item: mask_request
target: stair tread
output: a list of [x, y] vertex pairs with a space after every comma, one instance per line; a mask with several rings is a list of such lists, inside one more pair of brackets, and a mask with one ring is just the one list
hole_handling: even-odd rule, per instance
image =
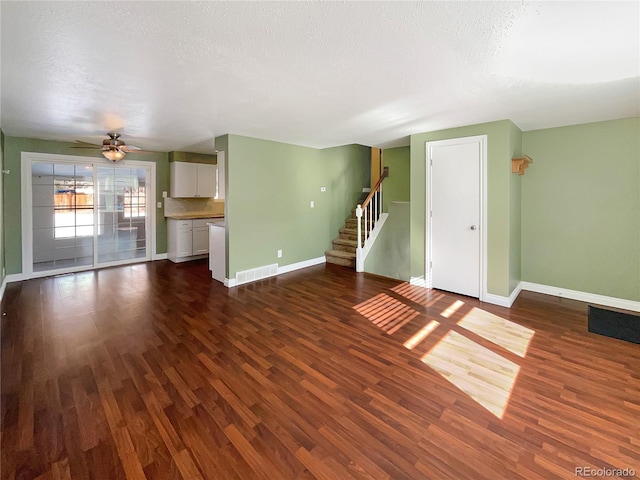
[[357, 242], [356, 240], [352, 240], [340, 238], [336, 238], [331, 242], [338, 244], [349, 246], [357, 247]]
[[355, 259], [356, 255], [355, 253], [336, 250], [327, 250], [329, 251], [325, 251], [325, 255], [331, 256], [348, 259]]
[[[350, 222], [348, 218], [346, 222], [345, 220], [345, 226], [348, 228], [353, 227], [354, 229], [357, 228], [358, 221], [354, 219], [355, 220], [351, 221]], [[371, 221], [373, 222], [361, 222], [361, 227], [364, 228], [367, 224], [370, 228], [374, 226], [376, 222]]]
[[344, 227], [340, 229], [340, 233], [348, 233], [357, 234], [357, 229], [353, 229]]

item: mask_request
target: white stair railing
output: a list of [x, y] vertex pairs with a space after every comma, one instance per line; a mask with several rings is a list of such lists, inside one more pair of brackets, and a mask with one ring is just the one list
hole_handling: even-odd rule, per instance
[[356, 208], [357, 226], [356, 268], [357, 273], [364, 271], [364, 261], [368, 253], [375, 238], [374, 232], [382, 214], [382, 185], [383, 181], [388, 175], [388, 167], [384, 167], [383, 172], [376, 184], [362, 204], [358, 204]]

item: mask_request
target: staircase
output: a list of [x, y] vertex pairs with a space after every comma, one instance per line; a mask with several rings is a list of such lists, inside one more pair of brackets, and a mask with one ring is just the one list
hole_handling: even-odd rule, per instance
[[[357, 228], [357, 224], [358, 220], [356, 216], [356, 209], [352, 209], [352, 216], [346, 219], [344, 227], [339, 230], [339, 237], [332, 241], [332, 249], [325, 252], [326, 262], [349, 267], [355, 269], [356, 261], [357, 237], [358, 233]], [[364, 219], [360, 223], [364, 225]]]
[[326, 262], [349, 267], [362, 272], [364, 268], [364, 260], [377, 234], [373, 227], [379, 219], [381, 227], [388, 214], [382, 214], [382, 182], [389, 174], [388, 167], [384, 167], [381, 177], [369, 193], [365, 193], [358, 203], [357, 208], [352, 210], [351, 216], [345, 220], [345, 226], [339, 230], [339, 237], [332, 241], [332, 249], [325, 252]]

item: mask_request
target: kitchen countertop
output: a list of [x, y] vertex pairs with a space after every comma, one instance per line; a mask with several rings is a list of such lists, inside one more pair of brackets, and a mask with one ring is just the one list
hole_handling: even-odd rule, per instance
[[196, 219], [217, 218], [224, 218], [224, 214], [218, 214], [196, 213], [184, 213], [182, 214], [172, 214], [164, 216], [170, 219]]

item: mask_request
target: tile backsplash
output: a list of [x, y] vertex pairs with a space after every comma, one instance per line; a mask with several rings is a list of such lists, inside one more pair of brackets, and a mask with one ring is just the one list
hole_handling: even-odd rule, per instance
[[212, 198], [164, 198], [164, 215], [189, 214], [200, 214], [200, 213], [217, 215], [218, 214], [224, 214], [225, 205], [224, 201], [217, 201]]

